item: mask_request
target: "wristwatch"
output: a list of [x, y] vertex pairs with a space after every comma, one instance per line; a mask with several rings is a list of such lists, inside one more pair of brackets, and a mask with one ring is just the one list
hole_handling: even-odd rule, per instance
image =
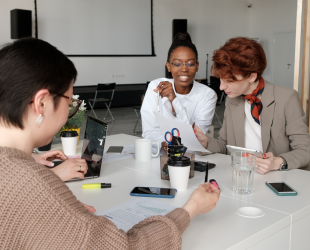
[[279, 170], [282, 171], [289, 169], [288, 168], [287, 162], [284, 158], [280, 156], [283, 160], [283, 162], [280, 166]]

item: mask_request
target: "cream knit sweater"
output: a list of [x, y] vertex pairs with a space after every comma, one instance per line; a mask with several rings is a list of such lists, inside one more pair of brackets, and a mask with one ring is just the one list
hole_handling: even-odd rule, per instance
[[36, 163], [32, 157], [24, 152], [12, 148], [0, 147], [0, 249], [36, 249], [40, 250], [47, 249], [101, 249], [150, 249], [181, 249], [181, 235], [189, 224], [190, 220], [188, 213], [179, 207], [165, 216], [156, 216], [148, 218], [138, 224], [126, 233], [122, 230], [118, 230], [114, 224], [104, 217], [91, 214], [76, 198], [64, 183], [51, 171], [42, 165]]

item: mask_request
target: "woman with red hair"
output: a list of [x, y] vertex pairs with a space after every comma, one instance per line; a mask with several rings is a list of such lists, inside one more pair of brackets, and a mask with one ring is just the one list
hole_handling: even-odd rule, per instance
[[305, 115], [300, 102], [298, 94], [295, 90], [280, 86], [275, 85], [263, 79], [262, 75], [267, 65], [266, 57], [262, 46], [254, 40], [242, 37], [229, 39], [220, 49], [214, 51], [212, 62], [211, 73], [215, 76], [221, 79], [220, 89], [224, 91], [227, 95], [223, 125], [220, 131], [217, 139], [205, 136], [199, 128], [195, 126], [197, 138], [203, 146], [212, 152], [227, 154], [226, 145], [236, 146], [259, 150], [264, 153], [262, 158], [257, 157], [256, 165], [256, 169], [260, 174], [264, 174], [272, 170], [283, 170], [304, 167], [310, 165], [310, 137]]

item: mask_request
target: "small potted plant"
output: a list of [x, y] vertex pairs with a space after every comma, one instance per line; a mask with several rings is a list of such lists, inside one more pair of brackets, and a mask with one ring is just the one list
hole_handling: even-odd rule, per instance
[[[83, 100], [76, 114], [71, 118], [69, 118], [62, 128], [60, 130], [57, 135], [59, 136], [62, 131], [77, 131], [78, 133], [77, 146], [79, 142], [80, 130], [84, 120], [84, 114], [86, 110], [86, 106], [85, 108], [86, 103]], [[79, 95], [73, 95], [73, 99], [75, 99], [79, 100]], [[76, 102], [72, 102], [72, 106], [76, 107], [77, 105], [77, 103]], [[74, 107], [70, 107], [70, 109], [72, 108]]]

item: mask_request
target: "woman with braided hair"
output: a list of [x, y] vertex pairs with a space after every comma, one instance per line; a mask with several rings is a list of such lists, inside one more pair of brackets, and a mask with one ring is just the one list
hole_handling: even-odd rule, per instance
[[[184, 123], [191, 124], [195, 123], [205, 134], [208, 130], [209, 126], [211, 125], [216, 106], [217, 96], [215, 92], [210, 88], [194, 80], [195, 75], [199, 67], [197, 47], [192, 43], [191, 36], [187, 33], [177, 33], [169, 50], [166, 65], [168, 73], [165, 78], [161, 78], [151, 81], [142, 104], [141, 112], [143, 133], [142, 136], [153, 141], [157, 142], [162, 145], [161, 149], [167, 152], [167, 144], [156, 120], [153, 111], [159, 112], [163, 116], [171, 118]], [[157, 98], [158, 91], [160, 98], [159, 102]], [[159, 104], [159, 111], [158, 108], [158, 102]]]

